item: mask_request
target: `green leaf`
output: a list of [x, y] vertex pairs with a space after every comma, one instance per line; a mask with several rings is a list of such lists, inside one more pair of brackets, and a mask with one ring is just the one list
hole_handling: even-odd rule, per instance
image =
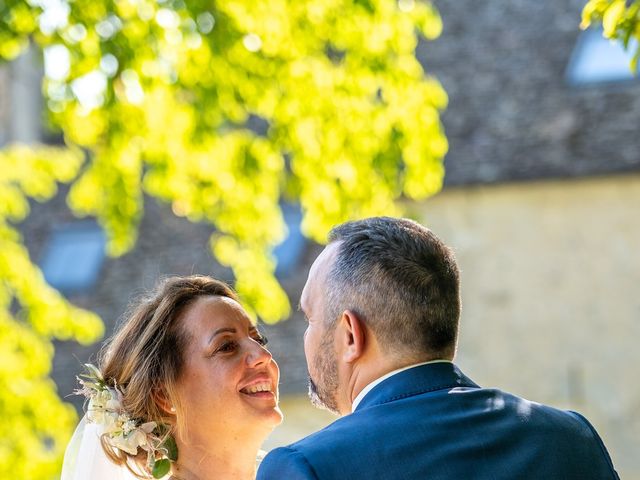
[[640, 57], [640, 46], [636, 51], [632, 58], [630, 62], [630, 68], [634, 76], [638, 77], [638, 64]]
[[629, 47], [629, 43], [632, 37], [633, 33], [634, 32], [630, 29], [629, 29], [624, 32], [623, 33], [622, 43], [623, 43], [625, 49], [627, 49]]
[[152, 472], [153, 478], [159, 479], [163, 477], [169, 473], [170, 469], [170, 460], [166, 459], [162, 459], [160, 460], [156, 460], [153, 466]]
[[178, 457], [178, 448], [174, 438], [170, 434], [161, 445], [161, 446], [167, 450], [167, 457], [172, 461], [177, 461]]

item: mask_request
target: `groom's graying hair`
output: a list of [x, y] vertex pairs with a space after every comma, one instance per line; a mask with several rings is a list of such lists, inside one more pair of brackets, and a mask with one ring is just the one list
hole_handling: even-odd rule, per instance
[[329, 233], [329, 242], [339, 242], [337, 254], [327, 278], [327, 296], [325, 318], [333, 323], [346, 310], [352, 310], [370, 327], [386, 351], [428, 359], [454, 354], [457, 337], [460, 312], [459, 270], [452, 250], [427, 228], [411, 220], [386, 217], [376, 217], [340, 224]]

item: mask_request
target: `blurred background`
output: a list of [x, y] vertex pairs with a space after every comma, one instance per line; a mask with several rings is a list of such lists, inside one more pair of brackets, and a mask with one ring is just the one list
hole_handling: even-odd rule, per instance
[[[423, 69], [440, 82], [449, 99], [431, 102], [429, 128], [420, 125], [429, 116], [419, 111], [403, 138], [428, 140], [429, 167], [424, 174], [429, 187], [414, 195], [413, 187], [401, 184], [376, 208], [362, 207], [362, 199], [333, 197], [330, 189], [311, 201], [302, 185], [280, 179], [281, 193], [275, 197], [277, 227], [285, 236], [272, 235], [264, 244], [274, 274], [293, 306], [297, 305], [309, 266], [321, 249], [322, 234], [332, 222], [371, 213], [405, 214], [430, 227], [455, 250], [462, 270], [463, 311], [457, 363], [478, 384], [501, 388], [535, 401], [583, 412], [601, 434], [621, 478], [640, 479], [640, 388], [637, 381], [640, 362], [640, 253], [640, 83], [630, 68], [636, 46], [606, 40], [598, 23], [585, 31], [579, 29], [584, 0], [433, 1], [443, 28], [416, 36], [415, 55]], [[69, 196], [69, 181], [58, 178], [62, 184], [45, 196], [28, 198], [29, 211], [13, 222], [31, 260], [41, 271], [44, 279], [72, 304], [103, 319], [105, 337], [110, 335], [131, 300], [166, 274], [210, 274], [233, 283], [243, 270], [216, 249], [216, 233], [223, 232], [243, 245], [243, 235], [226, 228], [223, 220], [184, 213], [185, 204], [147, 189], [137, 191], [145, 210], [137, 218], [137, 240], [114, 254], [112, 226], [96, 211], [81, 219]], [[47, 65], [35, 42], [0, 67], [0, 147], [15, 145], [81, 146], [88, 157], [99, 152], [100, 139], [83, 142], [69, 132], [69, 125], [51, 118], [69, 107], [55, 105], [42, 91], [43, 78], [50, 86], [61, 57], [51, 50]], [[298, 312], [285, 307], [264, 321], [259, 298], [248, 297], [263, 324], [281, 371], [281, 398], [286, 420], [268, 440], [265, 449], [291, 442], [331, 422], [334, 417], [309, 405], [306, 395], [306, 367], [301, 339], [306, 325]], [[16, 268], [0, 263], [4, 290], [18, 292], [4, 303], [18, 325], [54, 343], [32, 376], [52, 377], [59, 396], [72, 405], [60, 438], [62, 450], [83, 403], [71, 394], [83, 362], [94, 359], [101, 342], [99, 322], [85, 335], [77, 325], [64, 335], [37, 324], [56, 321], [44, 313], [38, 319], [20, 313], [37, 294], [17, 287]], [[52, 449], [41, 434], [44, 461], [51, 465], [39, 475], [25, 469], [15, 478], [55, 478], [61, 449]], [[11, 462], [20, 462], [14, 425], [1, 426], [5, 472], [13, 472]], [[282, 138], [282, 133], [259, 133], [282, 118], [253, 115], [249, 106], [244, 125], [259, 137]], [[8, 320], [3, 320], [2, 369], [11, 370], [19, 342], [9, 335]], [[296, 158], [311, 157], [289, 145], [281, 148], [286, 176], [304, 178], [295, 166]], [[421, 92], [405, 81], [396, 91], [403, 98], [398, 115], [414, 103], [424, 102]], [[6, 171], [19, 168], [21, 156], [3, 156], [5, 187], [18, 177]], [[366, 171], [357, 173], [355, 182], [364, 188], [363, 197], [378, 195], [375, 182], [368, 184]], [[356, 171], [362, 163], [374, 165], [386, 147], [374, 151], [374, 160], [356, 155], [346, 160]], [[250, 37], [239, 36], [248, 52], [259, 50], [262, 36]], [[322, 126], [337, 130], [350, 119], [333, 116]], [[411, 11], [423, 2], [399, 0], [398, 13]], [[338, 64], [350, 50], [322, 53]], [[11, 380], [12, 395], [35, 395]], [[314, 104], [315, 92], [302, 92], [300, 102]], [[358, 126], [364, 139], [370, 134], [366, 121]], [[407, 149], [403, 161], [390, 160], [410, 170]], [[41, 428], [34, 418], [19, 428]], [[349, 130], [340, 146], [357, 140]], [[338, 202], [339, 216], [332, 215], [331, 202]], [[303, 128], [295, 120], [282, 130]], [[347, 181], [338, 174], [331, 177], [336, 185]], [[340, 102], [333, 89], [325, 100]], [[442, 125], [449, 151], [439, 135]], [[3, 399], [3, 412], [14, 408]], [[193, 100], [196, 110], [209, 108]], [[12, 377], [3, 373], [0, 379], [8, 383]], [[444, 157], [444, 181], [439, 168]], [[436, 86], [429, 95], [442, 95]], [[319, 158], [321, 166], [334, 160]]]

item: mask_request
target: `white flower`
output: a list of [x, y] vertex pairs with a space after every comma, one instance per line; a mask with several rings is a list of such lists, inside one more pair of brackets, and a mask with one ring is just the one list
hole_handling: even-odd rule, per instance
[[107, 411], [102, 415], [103, 421], [101, 422], [104, 427], [105, 433], [115, 433], [121, 431], [121, 426], [119, 421], [119, 417], [118, 413]]
[[132, 455], [136, 455], [139, 447], [143, 447], [147, 445], [147, 434], [139, 429], [135, 429], [127, 435], [122, 434], [111, 437], [110, 443], [115, 447]]
[[112, 400], [114, 396], [110, 389], [105, 388], [98, 391], [95, 396], [94, 401], [96, 404], [103, 408], [105, 408], [110, 400]]
[[149, 422], [142, 424], [139, 428], [143, 431], [148, 434], [152, 433], [155, 428], [157, 427], [157, 423], [155, 422]]
[[132, 420], [127, 420], [123, 422], [122, 427], [123, 433], [126, 435], [136, 428], [136, 423]]
[[144, 448], [154, 459], [158, 454], [167, 456], [167, 448], [162, 445], [167, 440], [167, 435], [163, 433], [157, 435], [153, 433], [158, 426], [157, 422], [147, 422], [139, 425], [125, 410], [122, 400], [122, 394], [116, 384], [112, 389], [107, 386], [98, 369], [92, 365], [87, 364], [88, 373], [82, 376], [86, 379], [79, 378], [82, 388], [75, 392], [88, 397], [87, 417], [88, 421], [102, 426], [106, 441], [113, 447], [132, 455], [136, 455], [139, 448]]

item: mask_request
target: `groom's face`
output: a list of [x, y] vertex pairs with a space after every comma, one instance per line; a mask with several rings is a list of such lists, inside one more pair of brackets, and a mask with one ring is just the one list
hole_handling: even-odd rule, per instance
[[301, 296], [300, 305], [308, 323], [304, 336], [304, 347], [309, 373], [309, 394], [313, 404], [338, 414], [337, 395], [339, 383], [334, 341], [335, 327], [334, 329], [335, 319], [327, 319], [325, 313], [326, 284], [327, 276], [337, 253], [337, 244], [330, 244], [320, 255], [311, 267], [308, 279]]

